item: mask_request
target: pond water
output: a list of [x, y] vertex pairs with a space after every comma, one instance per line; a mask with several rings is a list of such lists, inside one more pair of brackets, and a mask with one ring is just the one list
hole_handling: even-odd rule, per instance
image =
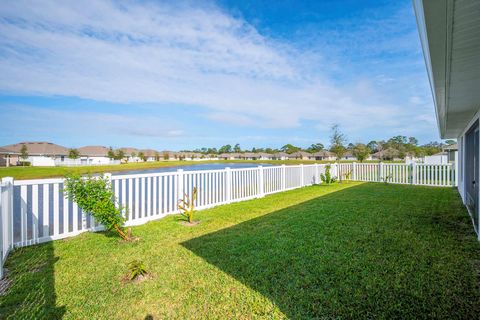
[[271, 166], [271, 164], [265, 163], [239, 163], [223, 162], [221, 163], [202, 163], [190, 165], [180, 166], [163, 167], [151, 169], [147, 169], [126, 171], [119, 172], [113, 173], [113, 175], [140, 174], [149, 173], [172, 172], [179, 170], [177, 169], [182, 169], [185, 171], [210, 170], [220, 170], [229, 167], [233, 169], [238, 168], [248, 168], [262, 166]]

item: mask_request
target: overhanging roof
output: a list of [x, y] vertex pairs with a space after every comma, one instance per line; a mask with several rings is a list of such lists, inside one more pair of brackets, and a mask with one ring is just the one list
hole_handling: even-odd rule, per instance
[[480, 1], [476, 0], [413, 0], [417, 23], [432, 91], [441, 138], [457, 138], [463, 131], [469, 122], [480, 107]]

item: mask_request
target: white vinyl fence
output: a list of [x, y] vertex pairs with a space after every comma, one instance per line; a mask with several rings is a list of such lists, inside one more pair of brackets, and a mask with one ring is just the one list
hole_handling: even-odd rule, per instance
[[414, 163], [410, 164], [400, 163], [340, 163], [338, 166], [339, 179], [372, 182], [384, 182], [398, 184], [406, 184], [443, 187], [456, 186], [458, 185], [457, 171], [454, 164], [418, 164]]
[[[122, 175], [105, 174], [110, 179], [118, 203], [127, 209], [126, 226], [138, 225], [178, 212], [177, 202], [185, 193], [190, 195], [195, 187], [199, 190], [195, 208], [203, 209], [219, 205], [261, 197], [270, 194], [320, 183], [320, 176], [325, 173], [326, 164], [312, 164], [314, 165], [274, 166], [233, 169], [190, 171], [179, 170], [174, 172]], [[83, 232], [101, 230], [102, 226], [95, 222], [91, 215], [85, 213], [73, 202], [65, 198], [63, 191], [64, 179], [14, 180], [10, 178], [2, 178], [0, 185], [0, 232], [1, 249], [0, 276], [5, 259], [10, 249], [78, 235]], [[388, 176], [391, 183], [400, 183], [441, 186], [455, 186], [455, 174], [452, 165], [418, 165], [414, 167], [403, 164], [331, 164], [332, 176], [344, 179], [363, 181], [381, 181]]]

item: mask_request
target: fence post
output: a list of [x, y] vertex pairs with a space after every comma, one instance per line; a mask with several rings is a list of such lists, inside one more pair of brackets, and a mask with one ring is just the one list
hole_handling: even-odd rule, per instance
[[226, 203], [230, 203], [231, 201], [231, 188], [232, 174], [230, 166], [225, 168], [226, 176], [226, 200], [225, 198]]
[[356, 181], [357, 179], [357, 163], [355, 162], [353, 162], [352, 169], [352, 180]]
[[282, 190], [285, 190], [286, 188], [286, 167], [284, 163], [281, 167], [281, 184]]
[[264, 197], [264, 173], [263, 166], [259, 166], [258, 169], [259, 178], [258, 179], [258, 183], [259, 197]]
[[417, 183], [417, 166], [415, 162], [413, 162], [411, 163], [412, 171], [412, 185], [416, 185]]
[[331, 175], [332, 179], [334, 177], [338, 179], [340, 178], [339, 175], [339, 167], [338, 163], [335, 162], [335, 163], [331, 165]]
[[319, 172], [318, 163], [315, 163], [315, 175], [314, 184], [319, 184], [320, 179], [319, 178]]
[[0, 247], [1, 251], [0, 258], [0, 279], [3, 278], [3, 270], [4, 258], [8, 252], [12, 249], [13, 245], [13, 185], [14, 179], [11, 177], [6, 177], [1, 179], [1, 183], [5, 189], [2, 193], [0, 187], [0, 232], [1, 230], [0, 239]]
[[379, 173], [378, 182], [381, 182], [384, 175], [384, 166], [383, 162], [380, 162], [379, 165]]
[[300, 164], [301, 170], [301, 187], [305, 186], [304, 185], [304, 168], [303, 164]]

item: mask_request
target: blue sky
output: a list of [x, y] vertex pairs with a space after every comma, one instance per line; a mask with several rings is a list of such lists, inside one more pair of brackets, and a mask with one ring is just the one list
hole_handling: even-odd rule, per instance
[[128, 1], [121, 3], [101, 0], [89, 3], [70, 1], [1, 1], [0, 10], [0, 145], [29, 140], [47, 140], [71, 147], [84, 145], [129, 146], [179, 150], [239, 143], [244, 147], [279, 147], [287, 143], [303, 146], [318, 142], [328, 145], [330, 126], [338, 123], [351, 142], [366, 142], [398, 135], [416, 136], [423, 143], [438, 139], [438, 131], [411, 1], [275, 1], [213, 1], [198, 2]]

